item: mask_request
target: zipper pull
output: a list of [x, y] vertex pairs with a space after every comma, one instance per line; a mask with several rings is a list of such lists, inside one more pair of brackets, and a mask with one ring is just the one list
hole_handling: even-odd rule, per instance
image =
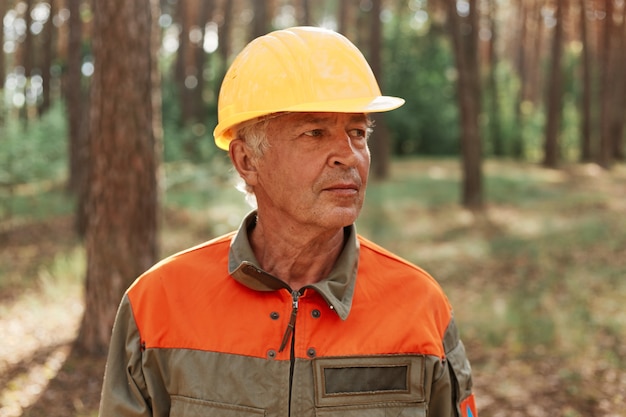
[[279, 352], [282, 352], [285, 348], [290, 336], [294, 333], [296, 319], [299, 303], [299, 299], [300, 293], [297, 291], [292, 291], [292, 310], [290, 320], [283, 336], [281, 344], [279, 348]]

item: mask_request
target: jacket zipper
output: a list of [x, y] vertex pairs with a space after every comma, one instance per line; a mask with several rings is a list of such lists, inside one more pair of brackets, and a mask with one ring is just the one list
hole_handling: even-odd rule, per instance
[[282, 352], [285, 348], [291, 336], [290, 357], [289, 387], [289, 398], [288, 415], [291, 416], [292, 391], [293, 387], [293, 381], [295, 362], [295, 326], [299, 302], [300, 292], [291, 290], [292, 300], [292, 310], [289, 322], [278, 352]]
[[[289, 322], [283, 337], [281, 344], [279, 348], [279, 352], [282, 352], [285, 348], [290, 337], [294, 333], [295, 327], [296, 318], [299, 304], [299, 299], [300, 293], [297, 291], [291, 291], [292, 299], [292, 310]], [[294, 339], [292, 337], [292, 345]]]

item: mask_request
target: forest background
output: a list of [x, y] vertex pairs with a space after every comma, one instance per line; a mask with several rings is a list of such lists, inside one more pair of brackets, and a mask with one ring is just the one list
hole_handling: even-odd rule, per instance
[[248, 208], [232, 186], [227, 157], [212, 144], [217, 94], [226, 67], [249, 40], [274, 29], [297, 25], [316, 25], [338, 30], [359, 46], [369, 60], [385, 94], [404, 97], [408, 104], [377, 119], [372, 144], [374, 181], [359, 226], [360, 232], [433, 272], [453, 301], [473, 366], [481, 416], [626, 416], [626, 312], [622, 305], [626, 290], [626, 169], [624, 165], [624, 120], [626, 105], [626, 8], [624, 0], [347, 0], [343, 1], [231, 0], [92, 0], [20, 1], [0, 0], [2, 22], [0, 64], [0, 330], [0, 415], [95, 416], [111, 322], [122, 292], [134, 278], [159, 258], [232, 229]]

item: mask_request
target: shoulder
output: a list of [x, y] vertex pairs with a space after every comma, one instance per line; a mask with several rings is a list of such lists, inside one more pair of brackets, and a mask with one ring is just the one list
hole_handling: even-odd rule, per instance
[[367, 276], [368, 281], [390, 288], [395, 288], [408, 294], [418, 291], [422, 297], [428, 297], [446, 309], [450, 308], [447, 297], [439, 284], [427, 271], [416, 265], [361, 236], [357, 236], [360, 244], [359, 265], [359, 274]]
[[436, 285], [438, 285], [432, 276], [422, 268], [403, 258], [393, 253], [371, 241], [359, 235], [358, 238], [360, 246], [360, 259], [375, 268], [378, 268], [381, 272], [385, 270], [381, 268], [387, 268], [396, 272], [400, 271], [404, 274], [419, 276], [427, 280], [432, 281]]
[[136, 279], [127, 292], [131, 298], [156, 287], [167, 289], [174, 286], [194, 285], [193, 281], [201, 279], [207, 276], [213, 276], [223, 274], [227, 275], [228, 251], [235, 232], [232, 232], [177, 253], [160, 261]]

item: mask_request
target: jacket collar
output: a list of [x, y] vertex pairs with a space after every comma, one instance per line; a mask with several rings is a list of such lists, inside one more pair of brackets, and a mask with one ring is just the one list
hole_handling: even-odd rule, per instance
[[[308, 285], [302, 289], [311, 288], [318, 292], [343, 321], [347, 318], [351, 308], [357, 273], [359, 253], [359, 245], [355, 225], [344, 228], [347, 238], [346, 243], [338, 259], [328, 277], [314, 284]], [[254, 228], [256, 221], [256, 212], [254, 211], [245, 217], [237, 233], [232, 240], [229, 254], [228, 269], [234, 279], [251, 289], [259, 291], [273, 291], [281, 289], [292, 291], [288, 284], [262, 269], [253, 252], [248, 237], [248, 232]]]

